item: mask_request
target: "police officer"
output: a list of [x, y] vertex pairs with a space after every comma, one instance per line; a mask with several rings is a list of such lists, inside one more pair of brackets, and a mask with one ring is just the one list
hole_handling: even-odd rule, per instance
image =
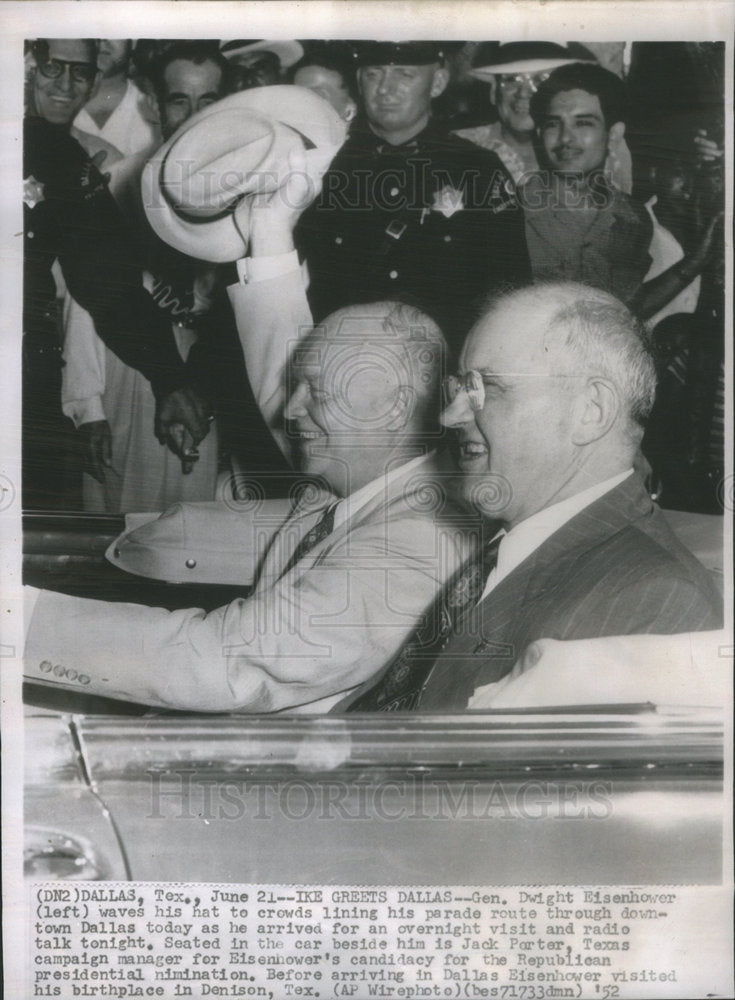
[[71, 425], [61, 412], [61, 342], [52, 264], [57, 260], [69, 291], [91, 314], [101, 340], [126, 363], [139, 370], [150, 381], [160, 405], [159, 416], [183, 424], [198, 441], [207, 430], [206, 403], [187, 383], [186, 372], [169, 325], [142, 286], [139, 248], [97, 168], [69, 132], [74, 117], [91, 95], [97, 78], [97, 45], [90, 39], [38, 39], [31, 48], [23, 148], [24, 184], [23, 498], [24, 507], [80, 507], [80, 460]]
[[512, 181], [498, 157], [450, 134], [432, 115], [432, 101], [441, 95], [450, 80], [441, 45], [429, 42], [365, 42], [356, 53], [358, 84], [365, 112], [328, 170], [319, 199], [303, 216], [295, 237], [310, 269], [310, 305], [317, 321], [345, 304], [401, 298], [431, 314], [445, 332], [454, 351], [458, 350], [480, 303], [493, 288], [529, 281], [530, 273], [521, 214], [514, 198]]

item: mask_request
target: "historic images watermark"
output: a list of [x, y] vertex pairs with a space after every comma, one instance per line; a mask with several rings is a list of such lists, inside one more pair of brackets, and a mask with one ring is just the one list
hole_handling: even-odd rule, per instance
[[318, 821], [377, 822], [492, 820], [537, 820], [562, 819], [607, 820], [613, 815], [612, 783], [602, 780], [527, 780], [512, 782], [466, 778], [460, 781], [411, 775], [375, 781], [356, 779], [288, 777], [282, 780], [252, 780], [237, 777], [205, 778], [201, 773], [184, 767], [164, 772], [148, 771], [149, 795], [148, 819], [213, 821], [250, 819], [256, 821]]

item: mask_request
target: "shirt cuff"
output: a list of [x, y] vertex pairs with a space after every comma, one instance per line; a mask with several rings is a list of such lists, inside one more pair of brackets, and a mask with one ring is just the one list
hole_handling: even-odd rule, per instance
[[300, 269], [297, 250], [293, 250], [286, 253], [270, 256], [252, 257], [242, 258], [236, 262], [239, 284], [249, 284], [270, 279], [275, 277], [279, 277]]
[[106, 416], [104, 410], [101, 397], [97, 395], [86, 399], [65, 401], [62, 406], [63, 413], [72, 420], [77, 430], [83, 424], [98, 421], [106, 420]]

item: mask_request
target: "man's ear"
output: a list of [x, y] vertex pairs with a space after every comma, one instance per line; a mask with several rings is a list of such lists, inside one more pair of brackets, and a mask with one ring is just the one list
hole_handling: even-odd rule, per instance
[[489, 81], [489, 100], [491, 105], [496, 106], [497, 85], [498, 86], [496, 77], [492, 76]]
[[610, 127], [608, 135], [608, 147], [609, 149], [619, 144], [623, 139], [625, 135], [625, 124], [622, 122], [616, 122]]
[[606, 436], [615, 423], [620, 411], [620, 400], [616, 387], [612, 381], [601, 376], [593, 376], [588, 379], [583, 390], [574, 402], [576, 421], [572, 437], [572, 443], [580, 445], [589, 444]]
[[450, 72], [445, 66], [440, 66], [434, 71], [430, 94], [432, 99], [439, 97], [445, 90], [449, 82]]

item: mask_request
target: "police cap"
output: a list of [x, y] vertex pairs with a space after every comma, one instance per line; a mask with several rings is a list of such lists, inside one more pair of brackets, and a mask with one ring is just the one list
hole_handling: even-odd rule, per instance
[[428, 41], [387, 42], [383, 41], [367, 41], [354, 44], [354, 55], [356, 66], [361, 67], [371, 65], [426, 65], [438, 62], [442, 62], [445, 56], [446, 47], [440, 43]]

